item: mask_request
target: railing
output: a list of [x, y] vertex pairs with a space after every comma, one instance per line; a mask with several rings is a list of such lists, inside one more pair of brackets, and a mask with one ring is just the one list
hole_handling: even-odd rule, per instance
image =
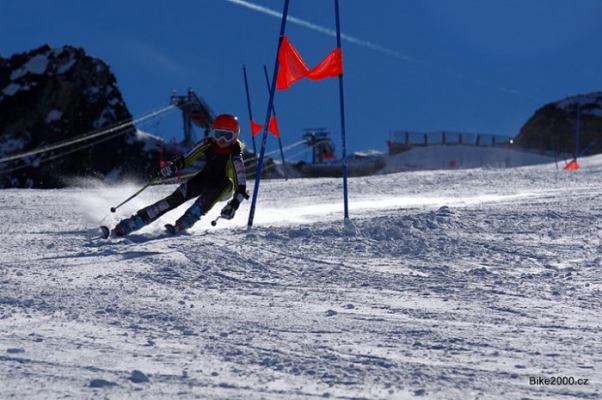
[[461, 144], [479, 146], [506, 146], [511, 144], [512, 137], [500, 135], [446, 131], [428, 132], [392, 131], [390, 140], [387, 142], [390, 154], [397, 154], [413, 147], [435, 145], [456, 145]]

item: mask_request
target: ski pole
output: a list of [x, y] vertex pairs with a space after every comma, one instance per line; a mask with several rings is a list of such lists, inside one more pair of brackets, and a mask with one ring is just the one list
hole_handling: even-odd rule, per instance
[[217, 220], [221, 218], [221, 216], [217, 216], [215, 220], [211, 221], [211, 225], [214, 226], [216, 226], [217, 222]]
[[147, 188], [158, 180], [159, 177], [156, 177], [152, 179], [145, 185], [135, 193], [127, 199], [118, 205], [110, 208], [110, 210], [113, 214], [116, 210], [116, 209], [120, 207], [131, 200], [138, 195]]

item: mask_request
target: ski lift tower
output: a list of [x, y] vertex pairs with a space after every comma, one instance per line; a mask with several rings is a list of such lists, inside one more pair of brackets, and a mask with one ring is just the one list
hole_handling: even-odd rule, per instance
[[311, 149], [312, 147], [312, 163], [314, 164], [326, 161], [331, 161], [335, 159], [335, 146], [333, 141], [330, 137], [330, 132], [323, 128], [306, 128], [302, 138]]
[[203, 129], [204, 131], [204, 137], [208, 137], [215, 115], [215, 114], [204, 100], [198, 96], [196, 94], [190, 87], [186, 96], [177, 96], [175, 90], [170, 99], [170, 104], [177, 106], [182, 111], [184, 131], [184, 140], [183, 144], [188, 145], [195, 143], [197, 139], [193, 131], [193, 125]]

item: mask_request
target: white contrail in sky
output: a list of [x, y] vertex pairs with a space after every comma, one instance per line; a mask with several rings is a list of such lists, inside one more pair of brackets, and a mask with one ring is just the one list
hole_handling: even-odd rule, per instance
[[[346, 41], [352, 43], [381, 52], [400, 59], [411, 62], [419, 62], [412, 57], [405, 55], [397, 51], [386, 48], [370, 42], [341, 33], [341, 39]], [[327, 28], [287, 15], [287, 21], [328, 35], [336, 38], [336, 31], [332, 29]], [[226, 0], [226, 1], [252, 9], [259, 12], [279, 18], [282, 18], [282, 13], [260, 5], [254, 4], [244, 0]]]
[[[438, 66], [419, 60], [413, 57], [401, 53], [401, 52], [386, 48], [368, 41], [357, 38], [341, 33], [341, 39], [351, 43], [359, 45], [391, 56], [404, 61], [436, 69], [440, 69]], [[282, 13], [263, 6], [255, 4], [245, 0], [224, 0], [280, 19], [282, 18]], [[336, 31], [298, 18], [287, 15], [287, 21], [331, 36], [336, 37]], [[538, 97], [520, 92], [520, 91], [495, 84], [477, 80], [476, 83], [480, 85], [493, 88], [501, 92], [541, 101]], [[455, 75], [462, 79], [467, 79], [462, 73], [450, 70], [444, 70], [450, 74]]]

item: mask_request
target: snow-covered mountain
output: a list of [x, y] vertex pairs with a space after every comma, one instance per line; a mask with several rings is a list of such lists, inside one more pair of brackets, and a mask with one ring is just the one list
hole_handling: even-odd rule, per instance
[[261, 181], [253, 228], [246, 230], [249, 202], [243, 203], [235, 220], [209, 223], [219, 212], [219, 205], [186, 235], [166, 237], [161, 225], [178, 217], [185, 205], [128, 238], [107, 241], [94, 238], [93, 228], [102, 223], [110, 224], [174, 190], [174, 185], [153, 186], [112, 214], [108, 209], [139, 189], [138, 185], [47, 190], [0, 190], [0, 216], [6, 227], [0, 234], [0, 398], [39, 399], [71, 398], [168, 399], [414, 399], [593, 399], [602, 396], [602, 282], [602, 225], [601, 190], [602, 157], [579, 158], [580, 170], [564, 171], [555, 163], [499, 168], [493, 161], [479, 168], [408, 172], [349, 179], [350, 221], [343, 223], [342, 180], [332, 178]]

